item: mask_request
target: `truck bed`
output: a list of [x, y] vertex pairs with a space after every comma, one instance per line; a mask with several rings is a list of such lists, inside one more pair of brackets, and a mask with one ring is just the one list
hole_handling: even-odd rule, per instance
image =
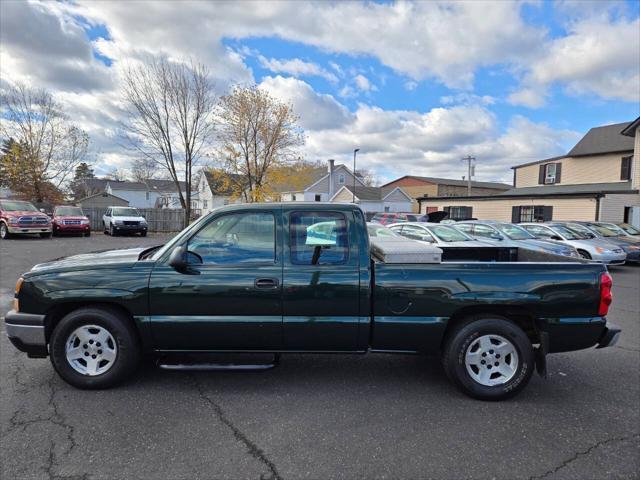
[[[372, 303], [373, 331], [371, 348], [378, 350], [437, 351], [447, 324], [452, 317], [487, 312], [512, 318], [522, 315], [535, 322], [540, 330], [564, 329], [573, 325], [580, 325], [587, 338], [576, 338], [566, 341], [566, 335], [555, 337], [564, 339], [562, 344], [550, 344], [550, 351], [571, 350], [593, 345], [604, 328], [604, 319], [595, 316], [599, 302], [599, 278], [606, 269], [602, 264], [575, 262], [556, 262], [552, 264], [540, 262], [446, 262], [439, 264], [388, 264], [373, 261], [372, 266], [373, 274]], [[584, 328], [585, 323], [592, 328]]]

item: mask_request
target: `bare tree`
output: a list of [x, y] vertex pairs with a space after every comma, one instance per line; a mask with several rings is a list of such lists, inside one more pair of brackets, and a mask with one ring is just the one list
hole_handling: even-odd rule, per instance
[[[138, 67], [131, 67], [125, 70], [123, 93], [129, 109], [130, 117], [125, 127], [130, 145], [141, 153], [143, 157], [157, 163], [167, 171], [170, 178], [174, 181], [182, 207], [186, 210], [185, 225], [189, 222], [191, 209], [192, 173], [194, 166], [200, 157], [201, 151], [210, 139], [213, 131], [213, 113], [216, 103], [214, 88], [207, 69], [204, 65], [196, 63], [175, 63], [163, 58], [151, 60]], [[182, 175], [185, 182], [184, 192], [180, 181]]]
[[2, 91], [1, 100], [3, 114], [0, 118], [0, 130], [5, 138], [14, 138], [21, 146], [22, 152], [21, 161], [22, 177], [21, 181], [37, 202], [45, 201], [46, 192], [53, 188], [59, 191], [61, 186], [74, 171], [76, 166], [84, 159], [88, 148], [88, 134], [71, 123], [64, 113], [61, 105], [57, 103], [49, 92], [43, 89], [32, 88], [24, 84], [17, 84]]
[[131, 176], [134, 181], [139, 182], [145, 182], [156, 177], [158, 173], [158, 166], [157, 162], [152, 159], [148, 157], [141, 157], [134, 160], [131, 170]]
[[231, 174], [234, 183], [233, 188], [248, 202], [263, 201], [271, 195], [267, 181], [269, 172], [275, 167], [285, 165], [300, 158], [297, 148], [304, 144], [304, 137], [302, 131], [297, 125], [298, 117], [294, 114], [291, 106], [277, 101], [266, 92], [255, 87], [235, 87], [230, 94], [222, 97], [219, 106], [218, 127], [218, 138], [219, 142], [218, 157], [223, 161], [226, 171]]

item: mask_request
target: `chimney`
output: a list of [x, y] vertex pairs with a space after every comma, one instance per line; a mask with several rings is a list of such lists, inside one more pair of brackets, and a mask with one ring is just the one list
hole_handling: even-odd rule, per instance
[[329, 199], [333, 198], [334, 192], [334, 185], [333, 180], [334, 168], [335, 160], [333, 159], [329, 159], [328, 162], [329, 185]]

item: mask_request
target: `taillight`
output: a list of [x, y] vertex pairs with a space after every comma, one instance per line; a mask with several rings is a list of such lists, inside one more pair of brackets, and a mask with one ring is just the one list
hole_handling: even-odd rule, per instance
[[600, 280], [600, 300], [598, 314], [599, 316], [603, 316], [607, 315], [610, 306], [612, 302], [612, 277], [607, 273], [602, 273]]

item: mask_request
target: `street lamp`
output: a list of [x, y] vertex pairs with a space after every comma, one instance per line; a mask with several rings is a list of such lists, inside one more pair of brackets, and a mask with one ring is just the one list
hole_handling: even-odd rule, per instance
[[360, 149], [354, 149], [353, 156], [353, 186], [352, 199], [352, 203], [355, 203], [355, 199], [356, 179], [356, 155], [359, 150]]

